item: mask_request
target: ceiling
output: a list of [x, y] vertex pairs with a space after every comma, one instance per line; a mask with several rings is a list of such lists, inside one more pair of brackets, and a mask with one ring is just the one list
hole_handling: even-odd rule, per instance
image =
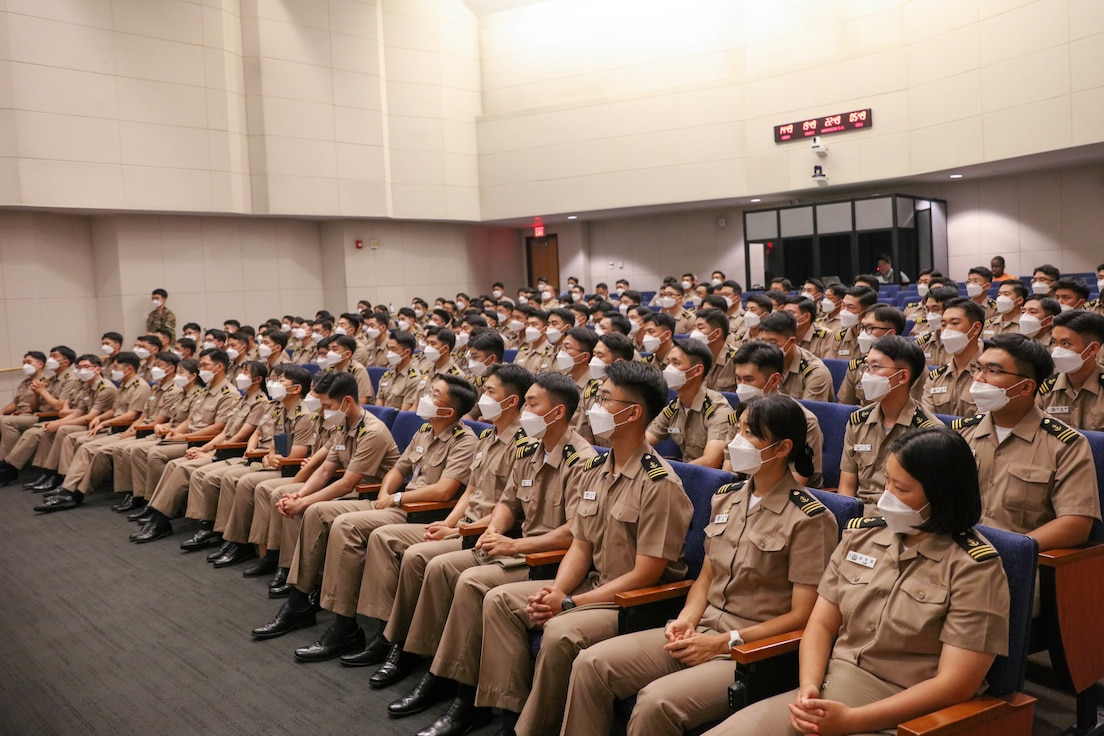
[[461, 0], [476, 16], [482, 16], [513, 9], [520, 7], [537, 4], [547, 0]]

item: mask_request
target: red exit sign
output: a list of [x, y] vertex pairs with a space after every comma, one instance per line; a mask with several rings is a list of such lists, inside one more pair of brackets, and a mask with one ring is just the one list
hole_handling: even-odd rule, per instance
[[872, 127], [872, 109], [860, 110], [815, 118], [774, 126], [774, 137], [776, 143], [785, 142], [805, 138]]

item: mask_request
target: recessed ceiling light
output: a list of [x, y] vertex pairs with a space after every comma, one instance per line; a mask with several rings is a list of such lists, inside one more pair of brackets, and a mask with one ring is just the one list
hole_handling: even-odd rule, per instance
[[757, 203], [761, 202], [761, 198], [753, 198], [749, 201], [752, 203]]
[[569, 220], [574, 220], [578, 219], [578, 216], [572, 215], [566, 217]]
[[964, 174], [952, 174], [948, 177], [951, 179], [959, 179], [963, 178]]

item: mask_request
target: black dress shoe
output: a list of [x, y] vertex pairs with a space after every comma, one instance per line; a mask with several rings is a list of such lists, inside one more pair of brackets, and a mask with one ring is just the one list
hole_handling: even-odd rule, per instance
[[41, 504], [35, 506], [34, 511], [41, 513], [48, 513], [56, 511], [70, 510], [78, 507], [83, 501], [83, 494], [64, 491], [63, 493], [57, 494], [49, 497]]
[[234, 543], [224, 540], [220, 546], [206, 556], [206, 560], [208, 563], [212, 563], [217, 559], [226, 554]]
[[137, 544], [142, 544], [154, 541], [169, 536], [173, 533], [171, 522], [164, 518], [152, 518], [149, 522], [144, 525], [140, 531], [131, 536], [131, 541]]
[[369, 684], [375, 688], [386, 687], [399, 681], [406, 677], [417, 663], [417, 656], [404, 652], [402, 643], [393, 643], [384, 662], [369, 679]]
[[477, 707], [466, 699], [454, 698], [447, 711], [430, 726], [418, 732], [417, 736], [462, 736], [489, 723], [494, 715], [489, 707]]
[[136, 511], [127, 516], [127, 521], [134, 522], [144, 523], [152, 517], [153, 509], [148, 507], [143, 498], [143, 505]]
[[181, 543], [180, 548], [185, 551], [194, 551], [221, 544], [222, 542], [222, 534], [208, 529], [200, 529], [190, 538]]
[[52, 474], [48, 473], [42, 473], [29, 481], [24, 483], [22, 487], [27, 490], [33, 490], [38, 485], [47, 480]]
[[252, 630], [251, 635], [257, 639], [266, 639], [278, 637], [297, 629], [314, 625], [316, 621], [316, 614], [313, 607], [298, 611], [292, 609], [290, 605], [291, 601], [287, 601], [281, 607], [273, 620], [269, 623]]
[[18, 479], [20, 472], [21, 471], [5, 461], [0, 461], [0, 486], [5, 486], [9, 485]]
[[32, 486], [30, 490], [37, 492], [49, 491], [60, 487], [64, 479], [63, 477], [56, 473], [47, 473], [42, 481]]
[[114, 504], [110, 507], [113, 512], [120, 513], [132, 510], [129, 506], [134, 497], [132, 492], [128, 492], [119, 503]]
[[387, 705], [388, 713], [394, 717], [404, 717], [422, 712], [433, 705], [454, 696], [457, 689], [457, 683], [450, 679], [436, 676], [427, 671], [411, 692]]
[[287, 581], [290, 570], [285, 567], [279, 567], [273, 578], [269, 584], [269, 597], [286, 597], [286, 594], [281, 596], [274, 596], [273, 591], [278, 589], [282, 590], [288, 587]]
[[266, 556], [261, 558], [254, 564], [245, 569], [241, 575], [248, 578], [265, 576], [276, 572], [278, 568], [278, 560]]
[[214, 568], [221, 568], [238, 564], [244, 561], [256, 558], [256, 552], [252, 544], [244, 544], [232, 543], [232, 547], [222, 556], [213, 561]]
[[337, 633], [335, 628], [331, 626], [321, 637], [319, 641], [309, 646], [296, 649], [294, 654], [297, 661], [310, 662], [317, 662], [330, 660], [349, 652], [364, 650], [365, 645], [365, 635], [363, 630], [359, 627], [347, 635], [341, 635]]
[[120, 503], [117, 508], [117, 513], [125, 513], [137, 511], [146, 509], [147, 504], [147, 500], [129, 493], [129, 498], [124, 503]]
[[342, 665], [356, 667], [376, 665], [384, 661], [391, 647], [389, 643], [381, 636], [376, 636], [367, 646], [360, 651], [354, 653], [342, 655], [340, 659]]

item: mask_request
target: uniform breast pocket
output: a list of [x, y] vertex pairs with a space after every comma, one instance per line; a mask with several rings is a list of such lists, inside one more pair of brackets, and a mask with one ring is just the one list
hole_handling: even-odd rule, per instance
[[940, 650], [939, 632], [943, 624], [948, 604], [948, 589], [935, 581], [907, 578], [900, 584], [900, 593], [894, 597], [892, 608], [888, 613], [895, 626], [902, 635], [910, 640], [909, 650], [936, 653]]
[[1007, 467], [1008, 477], [1007, 486], [1008, 490], [1005, 501], [1008, 507], [1021, 511], [1037, 512], [1045, 509], [1055, 470], [1051, 468], [1020, 463], [1010, 463]]
[[[948, 387], [944, 386], [937, 386], [929, 389], [928, 394], [928, 398], [931, 405], [938, 408], [947, 406], [951, 404], [953, 396]], [[945, 413], [947, 412], [938, 411], [934, 413]]]
[[788, 555], [783, 553], [786, 541], [781, 535], [757, 532], [749, 534], [748, 538], [751, 543], [748, 549], [748, 562], [760, 577], [769, 579], [779, 577], [785, 578], [788, 566]]
[[870, 583], [874, 575], [874, 569], [850, 560], [845, 560], [840, 563], [839, 573], [840, 589], [838, 593], [839, 606], [845, 623], [870, 593]]
[[597, 499], [589, 499], [582, 497], [577, 506], [576, 514], [583, 517], [592, 517], [598, 514], [600, 505]]
[[611, 516], [615, 519], [626, 524], [635, 524], [639, 521], [640, 511], [639, 507], [634, 504], [622, 500], [615, 503], [611, 511]]

